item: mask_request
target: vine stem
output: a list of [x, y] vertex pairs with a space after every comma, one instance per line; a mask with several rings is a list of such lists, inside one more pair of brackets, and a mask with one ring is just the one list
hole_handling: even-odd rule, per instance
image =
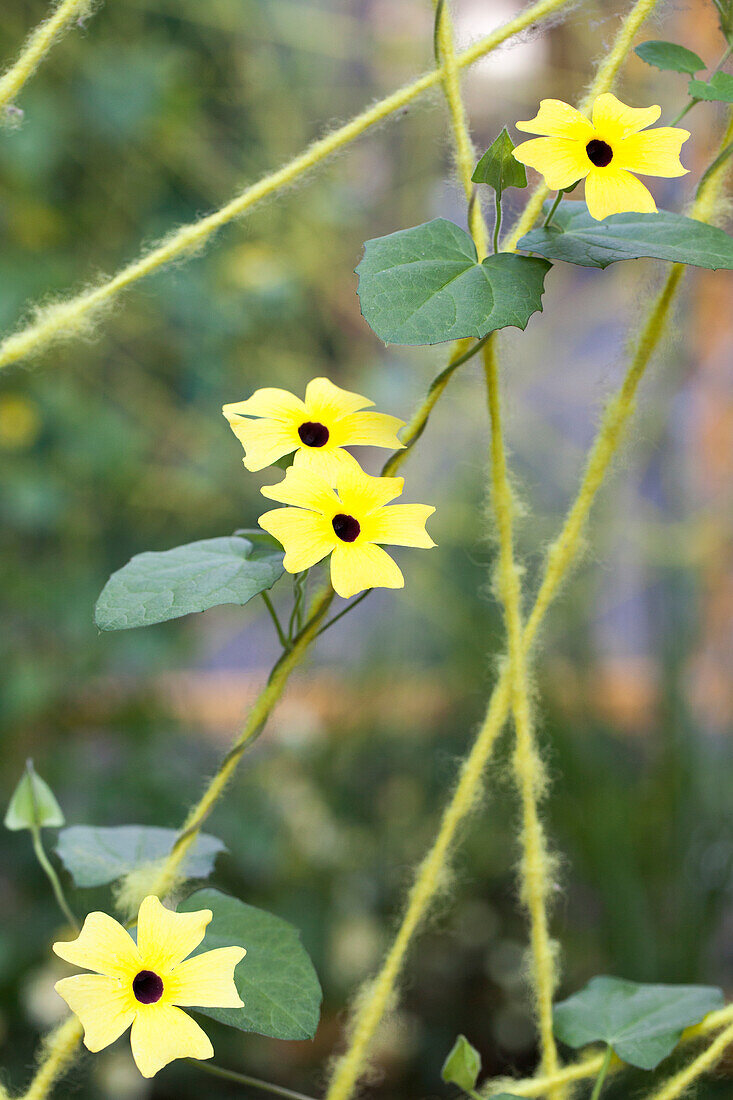
[[544, 228], [549, 227], [552, 223], [554, 215], [563, 197], [564, 193], [561, 189], [557, 194], [557, 196], [553, 204], [543, 225]]
[[30, 34], [17, 60], [0, 78], [0, 116], [8, 105], [12, 103], [22, 88], [34, 73], [55, 42], [71, 25], [90, 13], [93, 0], [61, 0], [52, 15]]
[[[221, 228], [243, 216], [266, 198], [291, 186], [312, 169], [440, 83], [443, 78], [443, 69], [435, 69], [381, 100], [333, 131], [318, 139], [279, 169], [261, 178], [214, 212], [179, 228], [111, 277], [80, 292], [35, 309], [29, 303], [23, 312], [34, 317], [31, 322], [19, 328], [0, 342], [0, 370], [49, 346], [88, 331], [88, 326], [104, 307], [136, 282], [169, 265], [179, 258], [195, 255]], [[511, 38], [568, 5], [572, 0], [538, 0], [517, 16], [459, 54], [455, 60], [459, 69], [470, 66]]]
[[221, 1067], [210, 1062], [188, 1058], [184, 1060], [190, 1065], [203, 1072], [216, 1077], [245, 1085], [287, 1100], [314, 1100], [305, 1094], [247, 1075]]
[[590, 1100], [599, 1100], [604, 1083], [608, 1074], [612, 1059], [613, 1052], [610, 1046], [607, 1046], [604, 1058], [590, 1098]]

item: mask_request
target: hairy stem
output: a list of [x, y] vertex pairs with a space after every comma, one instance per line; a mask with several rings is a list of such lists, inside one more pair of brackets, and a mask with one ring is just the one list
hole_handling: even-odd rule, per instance
[[92, 0], [61, 0], [52, 15], [30, 34], [17, 60], [0, 78], [0, 123], [4, 111], [14, 100], [48, 53], [56, 40], [75, 22], [89, 14], [92, 6]]

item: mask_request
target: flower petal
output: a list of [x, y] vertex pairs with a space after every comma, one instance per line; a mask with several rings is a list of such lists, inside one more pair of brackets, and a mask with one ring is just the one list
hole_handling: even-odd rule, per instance
[[323, 479], [329, 486], [335, 486], [342, 466], [356, 461], [350, 453], [338, 446], [333, 446], [329, 444], [320, 448], [301, 447], [294, 456], [293, 467], [298, 470], [308, 474], [314, 478]]
[[397, 438], [397, 432], [406, 424], [403, 420], [390, 415], [367, 411], [353, 413], [342, 417], [334, 423], [329, 441], [338, 446], [368, 445], [400, 450], [405, 445]]
[[682, 176], [688, 172], [681, 163], [680, 158], [681, 145], [691, 136], [688, 131], [675, 127], [659, 127], [651, 130], [630, 135], [618, 145], [614, 155], [614, 167], [626, 169], [642, 175], [650, 175], [668, 178]]
[[292, 507], [284, 507], [267, 512], [260, 516], [258, 522], [261, 527], [281, 542], [286, 551], [283, 563], [286, 570], [291, 573], [299, 573], [317, 563], [330, 553], [337, 541], [330, 519], [321, 514]]
[[378, 546], [360, 540], [351, 544], [340, 543], [335, 547], [331, 559], [331, 582], [338, 595], [344, 598], [349, 598], [363, 590], [376, 587], [399, 588], [404, 587], [404, 578], [399, 568], [390, 556]]
[[242, 419], [229, 422], [232, 430], [242, 444], [245, 450], [244, 466], [252, 473], [265, 468], [302, 445], [295, 424], [266, 419]]
[[553, 99], [543, 99], [540, 104], [538, 114], [531, 120], [515, 123], [516, 129], [526, 132], [581, 141], [585, 144], [592, 135], [592, 125], [580, 112], [565, 102]]
[[654, 198], [644, 184], [625, 170], [610, 167], [591, 171], [586, 179], [585, 194], [588, 211], [594, 219], [600, 220], [612, 214], [627, 212], [655, 212], [657, 208]]
[[299, 460], [298, 464], [290, 467], [282, 480], [274, 485], [262, 487], [261, 491], [264, 496], [279, 502], [321, 513], [328, 514], [331, 518], [339, 508], [339, 503], [335, 493], [329, 482], [306, 465], [305, 460]]
[[597, 136], [612, 145], [657, 121], [661, 113], [661, 106], [655, 105], [645, 108], [633, 108], [625, 105], [611, 93], [604, 93], [595, 100], [592, 111], [593, 126], [597, 132]]
[[515, 148], [513, 152], [517, 160], [541, 173], [550, 189], [557, 190], [568, 186], [586, 176], [591, 167], [590, 162], [585, 151], [585, 144], [577, 141], [550, 137], [540, 137], [522, 143]]
[[140, 1072], [146, 1078], [152, 1077], [161, 1069], [175, 1059], [182, 1058], [206, 1059], [213, 1056], [213, 1048], [207, 1035], [194, 1020], [179, 1008], [159, 1002], [153, 1005], [141, 1006], [133, 1023], [131, 1035], [132, 1054]]
[[234, 970], [247, 953], [243, 947], [226, 947], [204, 952], [180, 963], [166, 979], [166, 994], [169, 1002], [181, 1006], [236, 1008], [243, 1007], [243, 1002], [238, 994], [234, 979]]
[[60, 941], [53, 944], [53, 951], [68, 962], [110, 977], [132, 979], [141, 967], [141, 957], [133, 939], [118, 921], [102, 911], [88, 914], [78, 938], [71, 941]]
[[404, 485], [404, 479], [400, 477], [381, 477], [368, 475], [361, 468], [355, 459], [353, 462], [342, 467], [337, 482], [337, 491], [344, 511], [356, 517], [361, 524], [364, 517], [401, 495]]
[[362, 524], [361, 534], [365, 540], [381, 544], [429, 548], [434, 547], [435, 543], [425, 530], [426, 519], [435, 512], [435, 507], [418, 504], [396, 504], [381, 509], [369, 516]]
[[258, 390], [247, 400], [226, 404], [222, 408], [223, 415], [232, 423], [236, 421], [239, 416], [262, 417], [290, 423], [297, 421], [299, 425], [306, 417], [306, 408], [304, 403], [294, 395], [283, 389], [266, 387]]
[[137, 1009], [130, 985], [124, 984], [119, 979], [97, 974], [83, 974], [62, 979], [55, 984], [55, 989], [79, 1019], [84, 1029], [84, 1044], [91, 1052], [98, 1052], [117, 1040], [133, 1022]]
[[188, 956], [203, 940], [206, 928], [212, 918], [212, 911], [207, 909], [191, 913], [177, 913], [161, 904], [157, 896], [151, 894], [142, 901], [138, 914], [137, 929], [137, 945], [145, 966], [165, 979], [166, 973]]
[[340, 388], [324, 377], [319, 377], [308, 383], [305, 395], [305, 404], [310, 419], [325, 424], [330, 429], [333, 421], [340, 417], [373, 405], [372, 401], [358, 394]]

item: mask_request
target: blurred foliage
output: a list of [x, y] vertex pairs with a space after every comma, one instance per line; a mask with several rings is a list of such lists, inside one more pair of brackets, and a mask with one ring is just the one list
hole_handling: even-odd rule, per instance
[[[0, 721], [6, 801], [29, 754], [58, 794], [69, 823], [177, 825], [275, 653], [268, 620], [250, 606], [144, 630], [99, 636], [92, 623], [93, 604], [109, 574], [136, 553], [230, 532], [257, 519], [261, 478], [247, 474], [219, 407], [266, 383], [302, 391], [308, 378], [323, 373], [405, 418], [443, 362], [444, 350], [382, 349], [359, 317], [353, 272], [364, 239], [440, 215], [462, 220], [437, 96], [226, 231], [207, 252], [138, 286], [102, 320], [97, 339], [50, 352], [42, 364], [0, 379], [0, 554], [3, 562]], [[686, 467], [697, 458], [689, 352], [678, 340], [665, 351], [665, 371], [644, 396], [644, 434], [601, 506], [592, 537], [602, 549], [567, 589], [548, 626], [538, 672], [541, 727], [553, 784], [549, 810], [554, 841], [564, 856], [555, 927], [564, 949], [566, 994], [600, 971], [641, 980], [732, 984], [730, 754], [723, 713], [697, 708], [698, 658], [715, 656], [718, 638], [704, 611], [720, 590], [719, 553], [726, 537], [714, 498], [697, 499]], [[493, 549], [485, 538], [483, 468], [487, 434], [478, 374], [473, 367], [452, 385], [406, 471], [406, 498], [438, 505], [431, 528], [440, 550], [405, 558], [405, 594], [377, 594], [327, 637], [208, 826], [228, 844], [217, 885], [298, 924], [326, 989], [324, 1019], [314, 1044], [281, 1044], [213, 1029], [218, 1062], [316, 1093], [343, 1022], [343, 1005], [386, 947], [413, 863], [422, 856], [494, 678], [503, 632], [488, 582]], [[0, 134], [0, 328], [12, 326], [28, 302], [63, 292], [133, 257], [141, 244], [215, 206], [288, 157], [328, 126], [431, 63], [430, 12], [423, 0], [308, 3], [291, 0], [127, 0], [105, 6], [57, 49], [22, 97], [23, 125]], [[492, 794], [464, 839], [449, 897], [417, 945], [401, 1010], [379, 1038], [375, 1097], [448, 1096], [439, 1068], [460, 1031], [480, 1050], [486, 1072], [531, 1071], [536, 1056], [523, 975], [525, 928], [516, 910], [513, 873], [516, 806], [504, 762], [491, 777]], [[644, 266], [612, 274], [566, 272], [554, 279], [543, 314], [520, 344], [506, 337], [510, 435], [519, 485], [535, 517], [520, 533], [529, 569], [566, 506], [594, 424], [597, 403], [616, 377], [624, 334], [651, 277]], [[1, 834], [0, 1027], [4, 1065], [17, 1086], [25, 1080], [38, 1036], [62, 1008], [51, 987], [58, 971], [48, 949], [59, 920], [24, 836]], [[576, 95], [616, 7], [609, 4], [514, 49], [466, 81], [478, 138], [484, 148], [505, 122], [524, 117], [547, 82], [562, 99]], [[204, 1081], [185, 1066], [141, 1083], [122, 1044], [75, 1067], [64, 1089], [89, 1100], [195, 1097]], [[6, 57], [47, 9], [43, 0], [3, 0], [0, 47]], [[677, 86], [637, 61], [628, 66], [633, 95], [676, 102]], [[76, 908], [110, 905], [108, 892], [71, 892]], [[711, 57], [703, 30], [680, 26], [675, 35]], [[701, 167], [715, 113], [704, 116], [695, 157]], [[231, 1087], [206, 1080], [207, 1096], [233, 1096]], [[709, 1099], [727, 1094], [725, 1081], [699, 1091]], [[686, 298], [688, 320], [700, 301]]]

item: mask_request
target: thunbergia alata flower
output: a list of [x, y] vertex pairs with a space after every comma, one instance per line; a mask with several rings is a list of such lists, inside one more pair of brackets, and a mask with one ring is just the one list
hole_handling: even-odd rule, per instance
[[404, 586], [404, 578], [398, 566], [379, 544], [427, 548], [435, 545], [425, 529], [426, 520], [436, 510], [431, 506], [416, 504], [389, 505], [403, 490], [404, 478], [374, 477], [365, 473], [352, 456], [349, 461], [341, 464], [335, 484], [311, 471], [290, 467], [280, 484], [262, 488], [263, 495], [289, 506], [267, 512], [259, 518], [259, 524], [285, 547], [284, 567], [291, 573], [302, 572], [331, 554], [330, 571], [333, 588], [341, 596], [347, 598], [363, 590], [375, 587], [400, 588]]
[[251, 471], [259, 471], [295, 451], [294, 466], [311, 470], [333, 479], [342, 463], [351, 457], [342, 448], [364, 444], [396, 450], [403, 446], [396, 434], [405, 422], [393, 416], [365, 410], [374, 403], [363, 396], [344, 390], [322, 377], [308, 382], [304, 401], [283, 389], [269, 388], [258, 389], [248, 400], [223, 405], [223, 412], [245, 450], [244, 466]]
[[165, 908], [154, 894], [143, 899], [137, 919], [137, 943], [119, 922], [103, 912], [89, 913], [76, 940], [55, 942], [52, 949], [64, 960], [93, 972], [60, 979], [54, 986], [84, 1027], [84, 1043], [91, 1052], [98, 1052], [117, 1040], [131, 1025], [131, 1052], [142, 1075], [149, 1078], [176, 1058], [208, 1059], [214, 1055], [211, 1043], [204, 1031], [181, 1007], [243, 1008], [234, 980], [234, 970], [247, 952], [240, 946], [218, 948], [187, 958], [203, 939], [213, 913], [209, 910], [180, 914]]
[[647, 130], [660, 116], [661, 107], [634, 108], [626, 106], [609, 92], [596, 97], [592, 110], [592, 122], [569, 104], [553, 99], [542, 100], [537, 116], [529, 121], [516, 123], [516, 129], [542, 136], [519, 144], [514, 150], [515, 159], [543, 174], [548, 188], [559, 191], [585, 178], [585, 197], [589, 213], [597, 220], [621, 212], [657, 212], [656, 202], [647, 187], [633, 174], [675, 178], [687, 173], [680, 161], [681, 145], [691, 136], [687, 130], [675, 127], [663, 127]]

